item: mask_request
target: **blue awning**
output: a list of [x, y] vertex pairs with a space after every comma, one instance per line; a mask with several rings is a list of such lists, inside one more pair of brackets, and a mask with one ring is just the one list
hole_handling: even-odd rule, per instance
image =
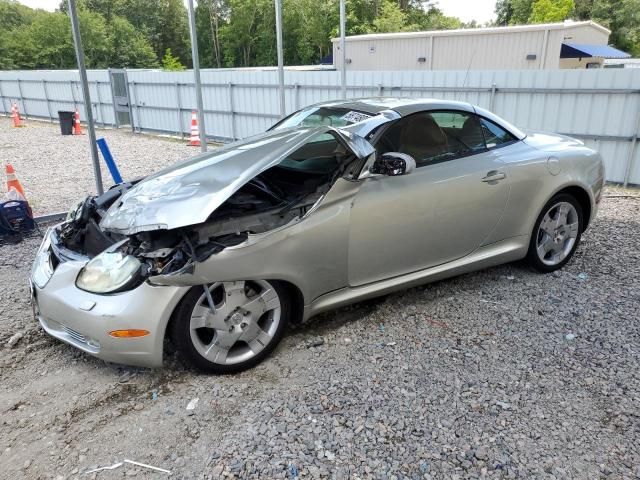
[[622, 58], [631, 58], [630, 54], [606, 45], [581, 44], [569, 43], [563, 43], [561, 49], [560, 58], [576, 58], [595, 57], [621, 59]]

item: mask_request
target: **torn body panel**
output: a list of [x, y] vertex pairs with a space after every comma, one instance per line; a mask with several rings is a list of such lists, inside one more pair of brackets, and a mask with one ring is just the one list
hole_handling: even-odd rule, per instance
[[[149, 277], [151, 284], [177, 286], [196, 285], [218, 281], [257, 280], [266, 278], [287, 281], [299, 288], [304, 299], [313, 299], [325, 292], [344, 287], [347, 283], [347, 251], [351, 205], [359, 187], [359, 183], [340, 178], [331, 189], [313, 209], [313, 215], [307, 215], [280, 228], [258, 234], [249, 234], [244, 241], [221, 251], [206, 261], [194, 263], [193, 270]], [[328, 247], [328, 245], [343, 245], [338, 249]], [[298, 265], [293, 270], [290, 265]]]
[[[309, 224], [341, 214], [348, 216], [348, 208], [337, 204], [333, 190], [344, 196], [337, 184], [353, 194], [358, 183], [352, 181], [357, 174], [356, 166], [374, 151], [372, 146], [357, 134], [323, 127], [279, 132], [257, 137], [239, 146], [182, 163], [135, 185], [120, 186], [99, 197], [89, 199], [73, 214], [74, 218], [60, 227], [61, 237], [68, 248], [81, 252], [90, 258], [109, 248], [114, 248], [123, 254], [135, 257], [141, 263], [139, 282], [152, 278], [155, 284], [190, 285], [210, 283], [220, 276], [208, 273], [212, 262], [214, 272], [224, 273], [224, 282], [248, 274], [232, 259], [228, 270], [218, 267], [218, 261], [265, 250], [257, 244], [270, 245], [287, 237], [290, 231], [309, 228]], [[300, 246], [300, 264], [306, 255], [313, 256], [336, 235], [346, 235], [346, 219], [343, 233], [327, 230], [328, 237], [319, 243], [317, 237]], [[319, 273], [336, 260], [321, 254], [317, 265], [312, 262], [316, 273], [329, 279], [342, 278], [338, 284], [343, 282], [346, 272], [336, 277], [335, 272]], [[266, 270], [253, 270], [258, 276], [267, 271], [277, 274], [277, 263], [286, 264], [285, 257], [274, 256], [268, 262], [276, 262]], [[326, 204], [337, 210], [314, 216], [309, 222], [309, 213]], [[305, 271], [294, 283], [308, 282], [310, 272]], [[249, 264], [268, 263], [258, 254]], [[293, 253], [282, 250], [285, 256]], [[256, 173], [248, 179], [249, 172]]]
[[359, 159], [374, 152], [374, 148], [359, 136], [328, 127], [290, 129], [268, 132], [177, 164], [147, 178], [125, 193], [107, 212], [100, 224], [101, 229], [126, 235], [162, 229], [169, 230], [204, 222], [217, 209], [244, 185], [263, 172], [280, 163], [291, 153], [321, 135], [329, 133], [338, 137]]

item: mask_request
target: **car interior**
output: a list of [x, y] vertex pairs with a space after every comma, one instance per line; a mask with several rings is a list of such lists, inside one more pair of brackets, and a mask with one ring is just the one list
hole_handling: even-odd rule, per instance
[[490, 122], [486, 122], [475, 115], [461, 112], [422, 112], [402, 119], [391, 126], [383, 134], [378, 146], [378, 153], [396, 152], [405, 153], [412, 156], [416, 161], [418, 167], [472, 154], [514, 139], [509, 134]]

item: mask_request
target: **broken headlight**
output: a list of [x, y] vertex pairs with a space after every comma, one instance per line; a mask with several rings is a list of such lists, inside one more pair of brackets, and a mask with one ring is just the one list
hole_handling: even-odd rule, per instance
[[81, 201], [71, 209], [69, 211], [67, 214], [65, 222], [69, 222], [74, 221], [79, 219], [82, 213], [83, 205], [84, 207], [85, 200], [84, 200], [82, 201]]
[[40, 288], [44, 288], [53, 274], [53, 267], [51, 259], [50, 243], [51, 228], [46, 233], [43, 241], [39, 249], [34, 262], [31, 273], [31, 277], [34, 283]]
[[141, 262], [133, 256], [119, 251], [108, 250], [93, 258], [80, 272], [76, 281], [76, 286], [80, 289], [94, 293], [112, 293], [124, 290], [136, 283], [140, 279], [140, 275], [142, 266]]

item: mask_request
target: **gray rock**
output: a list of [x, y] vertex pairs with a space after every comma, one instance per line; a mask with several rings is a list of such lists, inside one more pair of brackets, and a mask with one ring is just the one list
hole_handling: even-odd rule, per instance
[[23, 337], [23, 333], [21, 332], [17, 332], [8, 339], [7, 345], [8, 347], [13, 348]]

